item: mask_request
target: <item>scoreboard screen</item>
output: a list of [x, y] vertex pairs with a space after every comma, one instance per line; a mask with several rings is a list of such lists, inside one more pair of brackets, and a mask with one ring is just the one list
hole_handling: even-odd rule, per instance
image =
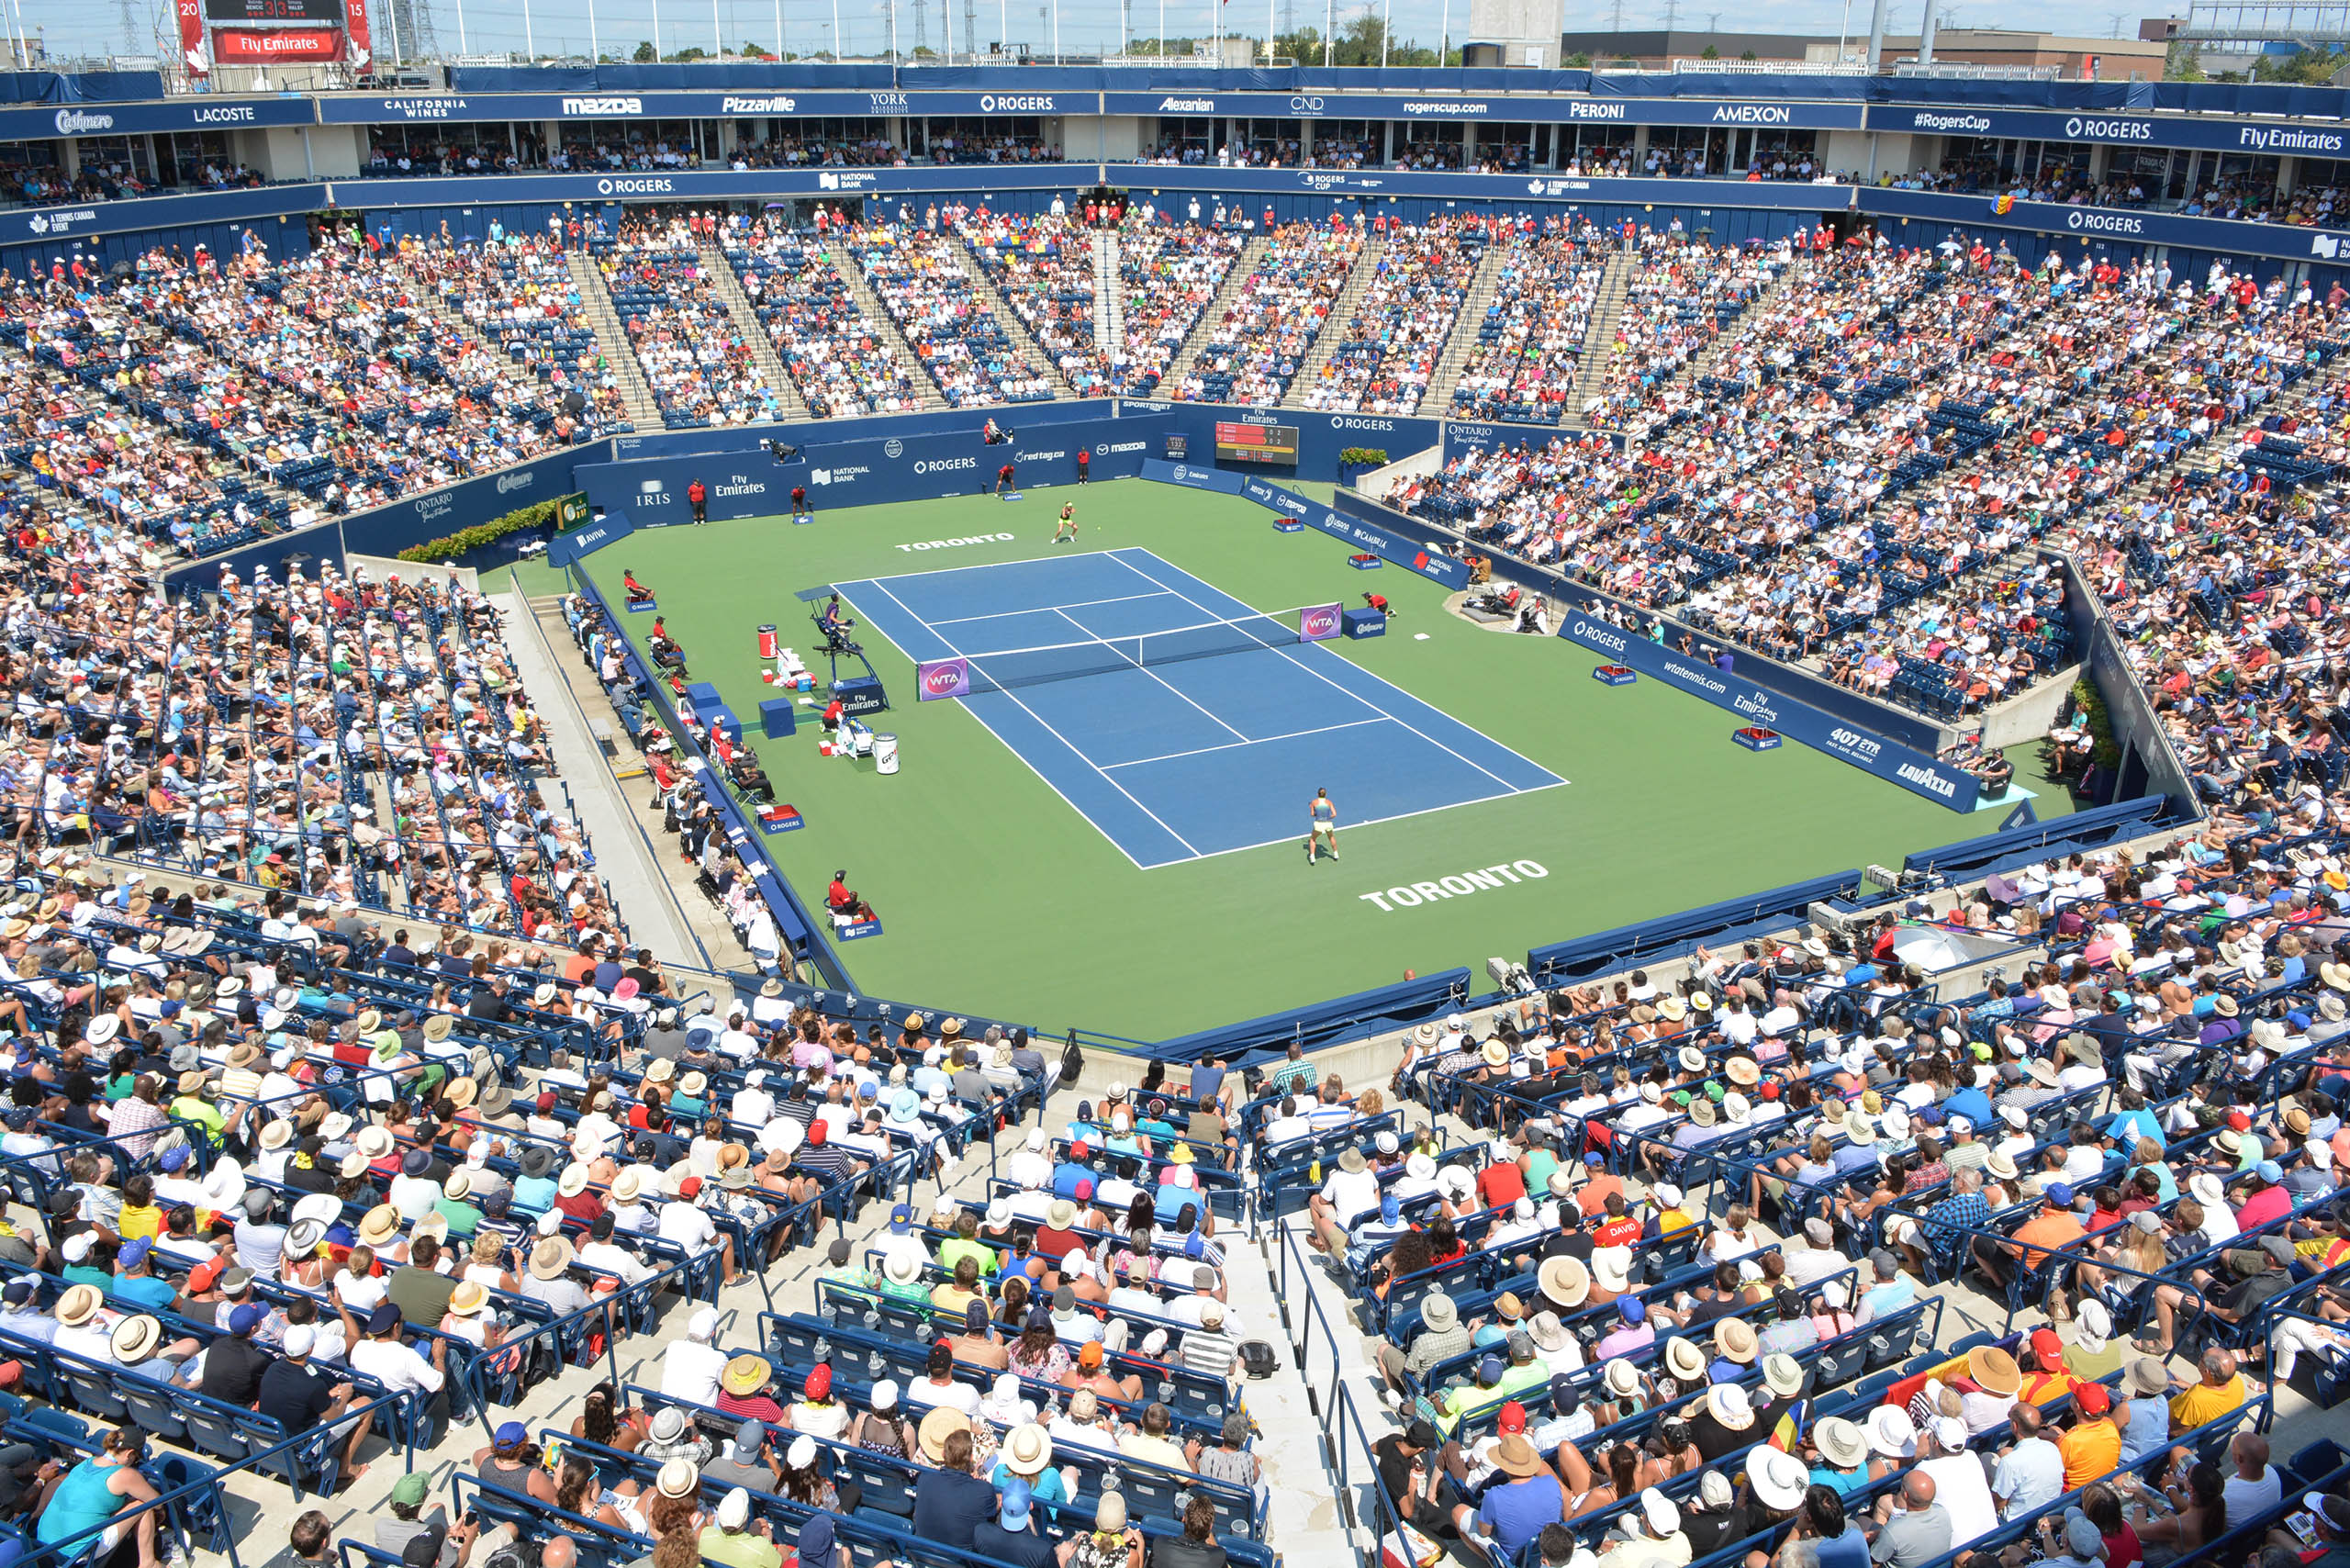
[[1215, 454], [1217, 461], [1295, 466], [1298, 451], [1298, 431], [1296, 427], [1241, 422], [1218, 422], [1215, 427]]
[[209, 25], [230, 27], [279, 26], [341, 27], [344, 20], [343, 0], [203, 0], [205, 18]]

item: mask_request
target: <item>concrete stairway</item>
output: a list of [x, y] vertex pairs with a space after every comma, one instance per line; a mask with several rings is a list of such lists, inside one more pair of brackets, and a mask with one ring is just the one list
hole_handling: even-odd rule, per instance
[[1565, 423], [1578, 427], [1583, 424], [1583, 411], [1590, 399], [1599, 394], [1606, 385], [1607, 369], [1613, 361], [1613, 346], [1636, 263], [1634, 257], [1619, 250], [1610, 254], [1600, 285], [1579, 361], [1576, 383], [1569, 399]]
[[1363, 293], [1376, 275], [1378, 260], [1387, 253], [1387, 247], [1375, 238], [1363, 243], [1298, 373], [1290, 381], [1280, 406], [1287, 408], [1303, 407], [1305, 394], [1316, 384], [1321, 372], [1339, 347], [1348, 343]]
[[1061, 371], [1057, 357], [1038, 338], [1029, 323], [1006, 298], [965, 241], [963, 254], [957, 257], [957, 263], [968, 282], [975, 308], [990, 311], [1007, 334], [1035, 353], [1039, 364], [1044, 366], [1055, 388], [1054, 396], [1076, 395], [1076, 388]]
[[1169, 361], [1161, 384], [1179, 383], [1194, 364], [1223, 319], [1237, 304], [1245, 286], [1265, 256], [1270, 241], [1263, 234], [1251, 236], [1233, 263], [1215, 296], [1210, 300]]
[[1093, 330], [1096, 347], [1107, 360], [1114, 356], [1124, 344], [1125, 296], [1120, 277], [1121, 246], [1115, 231], [1097, 230], [1092, 237], [1092, 269], [1094, 284]]
[[867, 321], [874, 336], [892, 349], [907, 368], [909, 382], [921, 399], [923, 410], [943, 409], [948, 406], [923, 365], [923, 362], [869, 286], [860, 267], [844, 243], [831, 253], [835, 269]]
[[750, 299], [722, 248], [713, 241], [704, 241], [698, 252], [715, 288], [751, 347], [753, 358], [766, 375], [769, 386], [776, 389], [787, 420], [800, 421], [812, 417]]
[[1465, 365], [1479, 343], [1478, 330], [1495, 297], [1508, 243], [1488, 243], [1471, 280], [1435, 375], [1417, 411], [1423, 417], [1447, 417]]
[[610, 294], [594, 260], [584, 252], [566, 252], [565, 260], [580, 298], [588, 324], [600, 343], [606, 363], [612, 368], [632, 424], [640, 431], [659, 431], [666, 428], [657, 402], [644, 376]]

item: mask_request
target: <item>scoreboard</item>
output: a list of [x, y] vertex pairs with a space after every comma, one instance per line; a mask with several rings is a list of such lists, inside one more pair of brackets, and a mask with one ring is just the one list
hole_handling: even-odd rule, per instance
[[1219, 422], [1214, 426], [1215, 457], [1220, 462], [1295, 466], [1299, 442], [1297, 427], [1249, 422]]

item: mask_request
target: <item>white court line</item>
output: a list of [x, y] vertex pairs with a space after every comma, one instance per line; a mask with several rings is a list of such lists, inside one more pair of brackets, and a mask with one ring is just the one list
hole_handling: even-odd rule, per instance
[[[1147, 816], [1172, 838], [1196, 857], [1202, 857], [1202, 852], [1163, 821], [1145, 804], [1112, 778], [1082, 750], [1077, 747], [1020, 699], [1009, 691], [1001, 692], [1014, 704], [1029, 714], [1041, 728], [1061, 744], [1074, 756], [1095, 772], [1107, 783], [1128, 800]], [[882, 582], [877, 580], [872, 585], [888, 597], [903, 611], [917, 623], [923, 625], [946, 645], [951, 656], [977, 656], [961, 655], [952, 641], [939, 633], [908, 607]], [[1060, 797], [1075, 810], [1086, 820], [1106, 837], [1116, 843], [1115, 835], [1111, 834], [1093, 820], [1063, 793]], [[1134, 857], [1128, 852], [1128, 857], [1131, 861]], [[1055, 793], [1059, 794], [1059, 790], [1056, 787]], [[1011, 747], [1016, 752], [1018, 747]], [[1119, 846], [1124, 853], [1124, 846]], [[1030, 766], [1034, 771], [1033, 762]], [[989, 726], [992, 734], [992, 727]]]
[[[1192, 707], [1244, 744], [1249, 741], [1250, 737], [1169, 682], [1137, 658], [1134, 662], [1134, 668], [1148, 676], [1164, 689]], [[1065, 611], [1056, 612], [1090, 638], [1099, 638], [1099, 634], [1092, 632]], [[1107, 645], [1114, 645], [1115, 639], [1101, 639]], [[1139, 650], [1141, 634], [1136, 635]], [[1157, 595], [1140, 597], [1162, 597]]]
[[1253, 745], [1334, 733], [1352, 728], [1394, 722], [1391, 716], [1383, 714], [1375, 718], [1270, 736], [1250, 738], [1237, 742], [1101, 766], [1106, 768], [1136, 767]]
[[[1528, 787], [1523, 789], [1502, 778], [1455, 749], [1438, 741], [1399, 716], [1391, 711], [1387, 714], [1395, 722], [1431, 745], [1452, 756], [1475, 770], [1493, 779], [1509, 793], [1529, 792], [1533, 790], [1550, 788], [1555, 786], [1548, 785], [1539, 785]], [[1347, 690], [1348, 689], [1308, 663], [1293, 655], [1287, 647], [1276, 645], [1271, 649], [1295, 666], [1304, 670], [1345, 694], [1366, 706], [1380, 707], [1358, 693]], [[1212, 619], [1220, 619], [1208, 607], [1202, 605], [1180, 590], [1169, 587], [1124, 558], [1123, 554], [1113, 554], [1113, 558], [1117, 559], [1131, 571], [1167, 592], [1174, 595]], [[1401, 689], [1373, 674], [1371, 678], [1400, 694], [1409, 696]], [[1520, 756], [1519, 760], [1527, 762], [1529, 767], [1539, 767], [1540, 766]], [[1543, 771], [1547, 772], [1551, 771], [1544, 767]], [[1567, 781], [1560, 778], [1561, 784]], [[1366, 676], [1371, 673], [1364, 670]], [[1252, 610], [1251, 613], [1262, 613]], [[1519, 755], [1513, 752], [1513, 756]]]
[[890, 574], [887, 579], [865, 579], [876, 582], [917, 577], [1011, 569], [1094, 557], [1109, 557], [1113, 552], [1092, 551], [1080, 553], [975, 563], [969, 566]]
[[[926, 623], [934, 628], [948, 625], [957, 625], [972, 622], [1047, 613], [1065, 612], [1068, 609], [1080, 608], [1165, 597], [1165, 593], [1147, 593], [1076, 602], [1070, 605], [1040, 607], [1035, 609], [952, 618]], [[1089, 631], [1088, 637], [1099, 635]]]
[[[1340, 828], [1348, 831], [1401, 821], [1422, 815], [1475, 806], [1492, 801], [1512, 799], [1517, 794], [1532, 793], [1566, 785], [1570, 780], [1561, 778], [1552, 784], [1533, 786], [1505, 796], [1489, 796], [1423, 808], [1389, 816], [1339, 823]], [[1208, 858], [1279, 846], [1303, 844], [1303, 840], [1294, 834], [1279, 838], [1208, 852], [1201, 858]], [[1390, 718], [1387, 722], [1403, 722]]]

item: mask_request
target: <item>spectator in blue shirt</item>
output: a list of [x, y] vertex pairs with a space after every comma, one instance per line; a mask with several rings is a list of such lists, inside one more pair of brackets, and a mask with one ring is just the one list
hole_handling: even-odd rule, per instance
[[151, 1243], [146, 1237], [126, 1241], [117, 1258], [117, 1272], [106, 1293], [118, 1301], [133, 1303], [139, 1311], [160, 1312], [168, 1309], [176, 1301], [178, 1293], [167, 1281], [157, 1278], [151, 1272]]
[[[1518, 1562], [1527, 1547], [1547, 1525], [1563, 1522], [1565, 1497], [1560, 1479], [1522, 1434], [1503, 1437], [1494, 1449], [1494, 1465], [1509, 1479], [1488, 1491], [1474, 1515], [1475, 1527], [1494, 1542], [1494, 1560], [1504, 1563]], [[1464, 1517], [1459, 1522], [1465, 1528], [1469, 1520]]]

